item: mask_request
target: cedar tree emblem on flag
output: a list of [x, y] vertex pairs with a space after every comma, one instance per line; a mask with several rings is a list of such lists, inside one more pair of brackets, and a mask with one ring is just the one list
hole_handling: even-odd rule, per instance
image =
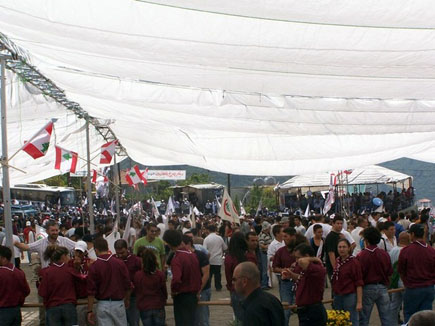
[[56, 155], [55, 168], [59, 170], [63, 173], [69, 172], [71, 173], [75, 173], [78, 159], [78, 154], [72, 151], [66, 150], [60, 147], [56, 146], [55, 147], [56, 151]]
[[34, 159], [44, 156], [48, 150], [50, 142], [51, 135], [53, 127], [53, 122], [51, 121], [36, 134], [32, 137], [30, 141], [26, 142], [22, 148], [22, 149]]

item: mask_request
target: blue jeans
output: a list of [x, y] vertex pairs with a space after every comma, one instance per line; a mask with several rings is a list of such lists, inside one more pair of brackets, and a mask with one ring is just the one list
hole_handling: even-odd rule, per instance
[[[209, 326], [209, 307], [206, 305], [198, 305], [195, 312], [195, 317], [194, 326]], [[198, 301], [210, 301], [211, 297], [211, 288], [209, 288], [202, 291], [201, 290], [200, 296], [200, 300]]]
[[77, 325], [77, 314], [75, 305], [71, 303], [65, 304], [54, 307], [46, 308], [46, 316], [48, 325], [70, 326]]
[[359, 326], [359, 315], [357, 311], [356, 310], [357, 298], [356, 293], [349, 293], [351, 294], [341, 295], [334, 294], [334, 309], [339, 310], [349, 311], [350, 313], [350, 319], [352, 323], [352, 326]]
[[240, 296], [235, 292], [231, 292], [231, 306], [232, 306], [235, 317], [236, 320], [241, 321], [243, 318], [244, 308], [243, 310], [242, 304], [243, 298]]
[[[294, 282], [285, 280], [280, 282], [280, 292], [281, 300], [282, 302], [286, 302], [291, 305], [292, 304], [294, 304], [295, 300], [295, 294], [293, 290], [292, 292], [293, 285], [294, 287]], [[291, 309], [286, 309], [285, 311], [284, 309], [285, 319], [285, 326], [289, 325], [289, 322], [291, 314]]]
[[391, 317], [392, 325], [398, 325], [398, 318], [402, 304], [403, 300], [403, 292], [395, 292], [390, 294], [390, 301], [391, 301], [390, 305]]
[[130, 303], [129, 308], [126, 309], [126, 312], [127, 322], [129, 326], [139, 326], [139, 320], [140, 318], [139, 311], [136, 305], [136, 298], [135, 296], [131, 296], [130, 299]]
[[262, 251], [260, 251], [261, 263], [261, 287], [268, 287], [268, 282], [269, 282], [267, 273], [268, 269], [267, 253]]
[[432, 303], [434, 299], [434, 287], [432, 284], [431, 286], [419, 288], [405, 288], [403, 299], [404, 303], [404, 313], [405, 323], [407, 323], [410, 317], [416, 312], [423, 310], [432, 310]]
[[19, 305], [18, 307], [0, 308], [0, 325], [5, 326], [20, 326], [22, 321], [21, 312]]
[[362, 310], [360, 313], [360, 326], [368, 326], [369, 324], [371, 314], [374, 304], [376, 304], [381, 322], [381, 326], [390, 326], [391, 324], [390, 318], [391, 314], [389, 310], [390, 305], [390, 301], [386, 286], [382, 284], [368, 284], [363, 287]]
[[163, 307], [162, 309], [148, 310], [144, 311], [140, 311], [140, 317], [142, 321], [142, 324], [148, 326], [165, 326], [165, 310]]
[[105, 326], [123, 326], [127, 325], [126, 311], [123, 299], [119, 301], [99, 300], [97, 304], [96, 314], [98, 325]]

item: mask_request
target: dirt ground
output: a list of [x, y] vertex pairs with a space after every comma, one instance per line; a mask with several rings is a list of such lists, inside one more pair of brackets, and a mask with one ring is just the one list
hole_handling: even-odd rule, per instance
[[[230, 305], [220, 306], [210, 306], [210, 326], [222, 326], [229, 325], [233, 319], [233, 314]], [[39, 325], [38, 314], [38, 308], [22, 308], [23, 321], [22, 326], [35, 326]], [[22, 268], [25, 272], [31, 288], [31, 294], [26, 298], [26, 303], [37, 303], [37, 295], [35, 283], [32, 279], [32, 271], [28, 264], [22, 264]], [[212, 288], [212, 294], [211, 301], [229, 301], [230, 299], [229, 293], [225, 288], [226, 281], [223, 268], [222, 270], [222, 283], [224, 288], [219, 292]], [[172, 306], [166, 306], [166, 321], [168, 326], [176, 325], [175, 324]], [[377, 326], [381, 326], [376, 307], [373, 310], [371, 318], [370, 325]], [[292, 315], [290, 321], [290, 325], [298, 325], [297, 315]], [[324, 299], [330, 299], [330, 288], [326, 288], [324, 296]], [[276, 286], [272, 289], [268, 291], [278, 297], [278, 290]], [[325, 304], [326, 309], [331, 309], [331, 304]], [[169, 288], [169, 281], [168, 283], [168, 290]]]

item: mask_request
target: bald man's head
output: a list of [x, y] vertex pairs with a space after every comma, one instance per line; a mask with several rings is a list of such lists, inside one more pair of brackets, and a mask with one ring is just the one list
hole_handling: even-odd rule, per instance
[[259, 270], [256, 265], [251, 262], [243, 262], [237, 265], [233, 273], [233, 282], [235, 291], [240, 295], [246, 298], [251, 292], [260, 287], [260, 274]]
[[399, 234], [399, 238], [398, 241], [400, 245], [405, 246], [409, 245], [410, 243], [410, 236], [408, 232], [406, 231], [404, 231]]
[[435, 311], [429, 310], [423, 310], [413, 314], [409, 320], [408, 325], [411, 326], [433, 326], [435, 323]]

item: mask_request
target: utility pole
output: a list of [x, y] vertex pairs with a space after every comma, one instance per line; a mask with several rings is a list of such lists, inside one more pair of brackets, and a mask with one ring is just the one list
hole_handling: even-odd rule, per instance
[[[119, 191], [121, 182], [118, 169], [118, 165], [116, 161], [116, 152], [115, 150], [114, 157], [114, 173], [113, 183], [115, 186], [115, 195], [116, 211], [118, 223], [119, 223], [120, 219], [120, 208]], [[118, 183], [116, 182], [115, 181], [116, 178], [118, 181]]]
[[229, 196], [231, 196], [231, 175], [229, 174], [227, 174], [227, 187]]
[[90, 146], [89, 125], [89, 116], [86, 116], [86, 136], [87, 158], [87, 189], [88, 209], [90, 225], [90, 230], [91, 234], [95, 234], [95, 226], [93, 212], [93, 204], [92, 191], [91, 174], [91, 170], [90, 165], [91, 167]]
[[6, 231], [6, 245], [11, 249], [12, 253], [12, 257], [11, 261], [14, 261], [14, 247], [12, 234], [13, 234], [12, 224], [11, 207], [10, 187], [9, 170], [8, 153], [7, 130], [6, 98], [6, 56], [0, 54], [1, 76], [1, 118], [2, 150], [2, 154], [1, 158], [3, 179], [3, 200], [4, 208], [3, 215]]

